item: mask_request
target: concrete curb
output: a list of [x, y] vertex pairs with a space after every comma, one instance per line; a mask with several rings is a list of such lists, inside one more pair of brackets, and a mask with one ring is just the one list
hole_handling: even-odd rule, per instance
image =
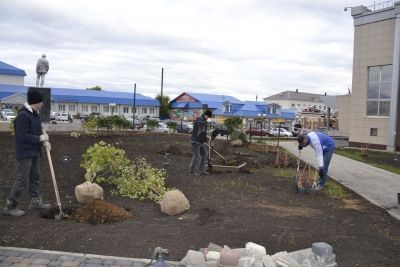
[[[126, 262], [139, 263], [145, 264], [150, 262], [150, 259], [134, 258], [122, 257], [102, 255], [90, 254], [79, 253], [69, 252], [65, 252], [48, 250], [34, 249], [26, 248], [10, 247], [6, 247], [0, 246], [0, 251], [10, 251], [23, 253], [27, 253], [32, 255], [37, 254], [58, 255], [71, 257], [74, 258], [85, 258], [88, 260], [94, 259], [109, 260], [122, 262]], [[179, 263], [175, 261], [165, 261], [172, 267], [178, 267]], [[2, 262], [0, 259], [0, 263]]]

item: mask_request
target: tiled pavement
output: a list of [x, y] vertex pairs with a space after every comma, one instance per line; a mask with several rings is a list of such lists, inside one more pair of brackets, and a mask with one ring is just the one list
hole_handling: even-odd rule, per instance
[[[87, 267], [110, 266], [120, 266], [145, 267], [143, 266], [151, 260], [145, 259], [129, 258], [98, 255], [74, 253], [54, 251], [22, 248], [6, 247], [0, 247], [0, 267], [26, 267], [30, 266], [35, 267], [56, 266], [69, 267]], [[177, 267], [180, 265], [176, 262], [172, 262], [168, 261], [168, 264], [172, 267]]]

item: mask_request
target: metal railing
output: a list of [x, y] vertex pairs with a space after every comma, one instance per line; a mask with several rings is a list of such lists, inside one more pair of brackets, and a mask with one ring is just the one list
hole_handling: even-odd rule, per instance
[[377, 3], [375, 3], [375, 0], [373, 5], [367, 6], [368, 9], [372, 11], [374, 11], [390, 7], [394, 6], [394, 2], [395, 2], [394, 0], [390, 0], [388, 1]]

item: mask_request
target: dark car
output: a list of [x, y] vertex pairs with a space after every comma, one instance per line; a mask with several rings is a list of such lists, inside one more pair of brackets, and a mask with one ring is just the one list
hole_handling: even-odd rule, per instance
[[250, 134], [252, 136], [263, 136], [270, 135], [269, 131], [265, 129], [259, 128], [261, 127], [250, 127], [252, 128], [247, 128], [245, 131], [246, 134]]
[[176, 129], [177, 133], [187, 133], [185, 134], [191, 133], [191, 129], [188, 125], [183, 123], [181, 124], [182, 123], [177, 123], [176, 125]]

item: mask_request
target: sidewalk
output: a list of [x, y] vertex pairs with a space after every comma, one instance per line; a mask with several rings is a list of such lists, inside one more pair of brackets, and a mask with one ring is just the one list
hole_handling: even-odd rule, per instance
[[[397, 193], [400, 193], [400, 175], [374, 167], [370, 165], [354, 160], [335, 154], [334, 153], [329, 168], [328, 175], [332, 178], [360, 195], [372, 203], [385, 209], [394, 217], [400, 220], [400, 210], [398, 206]], [[303, 161], [309, 161], [313, 167], [318, 168], [314, 150], [309, 147], [307, 147], [302, 150], [301, 156]], [[279, 145], [297, 157], [299, 155], [297, 142], [283, 142]]]
[[[40, 267], [51, 266], [74, 267], [90, 267], [123, 266], [142, 267], [151, 260], [143, 259], [95, 255], [89, 254], [73, 253], [54, 251], [34, 249], [7, 247], [0, 247], [0, 267], [26, 267], [31, 266]], [[178, 262], [172, 262], [168, 261], [168, 264], [172, 267], [177, 267], [179, 266]]]

